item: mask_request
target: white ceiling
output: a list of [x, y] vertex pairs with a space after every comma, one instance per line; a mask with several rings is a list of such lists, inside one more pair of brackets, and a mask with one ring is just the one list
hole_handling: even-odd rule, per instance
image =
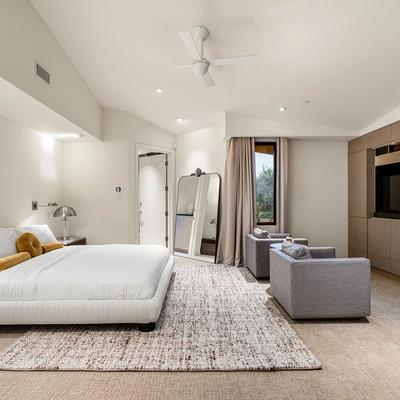
[[[223, 111], [293, 121], [300, 121], [349, 129], [359, 130], [400, 104], [400, 53], [399, 49], [400, 27], [400, 0], [145, 0], [71, 0], [65, 1], [43, 0], [31, 0], [34, 5], [102, 105], [106, 107], [128, 111], [173, 133], [177, 134], [219, 124]], [[211, 35], [206, 44], [206, 56], [219, 58], [258, 52], [258, 64], [221, 67], [211, 72], [218, 86], [207, 88], [188, 70], [158, 70], [167, 67], [190, 63], [190, 57], [176, 34], [177, 30], [188, 30], [195, 24], [203, 24], [209, 28]], [[187, 124], [178, 125], [174, 119], [181, 116], [188, 120]], [[161, 95], [155, 94], [154, 87], [161, 87], [165, 92]], [[281, 105], [288, 107], [285, 113], [278, 112]], [[311, 104], [303, 105], [305, 99], [311, 100]]]

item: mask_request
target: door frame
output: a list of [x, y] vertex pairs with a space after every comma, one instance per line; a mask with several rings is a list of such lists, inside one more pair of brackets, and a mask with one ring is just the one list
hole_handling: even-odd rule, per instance
[[139, 151], [141, 150], [158, 152], [168, 154], [168, 240], [168, 247], [171, 253], [173, 253], [174, 241], [174, 234], [175, 226], [174, 222], [175, 208], [175, 194], [176, 160], [175, 156], [176, 152], [175, 148], [162, 147], [144, 143], [135, 142], [135, 166], [136, 172], [134, 201], [135, 205], [136, 222], [135, 231], [136, 231], [137, 243], [139, 243], [140, 223], [140, 198], [139, 194], [140, 188], [140, 164]]

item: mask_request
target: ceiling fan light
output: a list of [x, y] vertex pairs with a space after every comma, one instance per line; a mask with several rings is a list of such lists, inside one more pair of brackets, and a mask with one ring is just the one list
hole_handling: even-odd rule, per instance
[[207, 73], [209, 68], [209, 64], [208, 61], [204, 60], [200, 60], [202, 61], [194, 61], [192, 64], [192, 70], [194, 74], [198, 76], [202, 76], [206, 74]]

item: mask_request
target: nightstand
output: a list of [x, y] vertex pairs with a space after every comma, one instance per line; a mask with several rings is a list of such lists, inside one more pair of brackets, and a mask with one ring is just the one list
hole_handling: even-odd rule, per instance
[[86, 245], [86, 237], [80, 236], [70, 236], [68, 239], [64, 240], [60, 239], [62, 238], [57, 238], [57, 239], [59, 242], [64, 244], [64, 246], [77, 245]]

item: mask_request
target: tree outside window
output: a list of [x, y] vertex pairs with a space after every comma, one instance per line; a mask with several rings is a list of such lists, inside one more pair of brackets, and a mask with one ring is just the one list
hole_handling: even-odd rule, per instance
[[275, 225], [276, 217], [276, 203], [275, 199], [276, 185], [276, 143], [256, 143], [255, 148], [256, 200], [256, 217], [257, 225]]

